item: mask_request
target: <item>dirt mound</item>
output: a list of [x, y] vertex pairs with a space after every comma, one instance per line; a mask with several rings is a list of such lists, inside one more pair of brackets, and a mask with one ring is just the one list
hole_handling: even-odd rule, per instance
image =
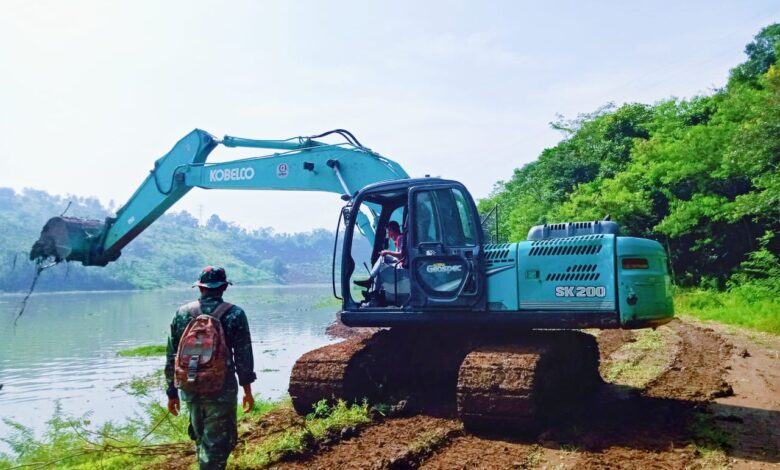
[[613, 330], [604, 330], [599, 332], [597, 336], [597, 340], [599, 348], [600, 358], [601, 363], [606, 362], [608, 358], [625, 344], [635, 340], [636, 333], [632, 330], [627, 330], [615, 329]]
[[712, 329], [699, 327], [684, 323], [677, 320], [668, 324], [680, 337], [679, 347], [671, 366], [663, 373], [645, 387], [643, 394], [649, 397], [664, 397], [700, 401], [733, 394], [731, 386], [725, 381], [726, 371], [726, 363], [732, 353], [733, 347]]
[[349, 327], [344, 325], [338, 318], [327, 326], [325, 333], [329, 336], [333, 338], [349, 339], [367, 337], [380, 330], [380, 328], [356, 327]]

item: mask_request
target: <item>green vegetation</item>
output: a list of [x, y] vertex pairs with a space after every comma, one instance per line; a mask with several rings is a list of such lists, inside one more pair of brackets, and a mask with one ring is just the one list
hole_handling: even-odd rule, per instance
[[692, 289], [682, 290], [675, 298], [676, 311], [693, 315], [697, 318], [742, 326], [761, 331], [780, 334], [780, 270], [780, 262], [776, 254], [769, 249], [769, 241], [773, 239], [773, 234], [767, 234], [759, 240], [760, 249], [748, 255], [748, 259], [741, 264], [741, 269], [728, 280], [726, 291], [716, 291], [709, 289]]
[[[490, 198], [480, 201], [481, 212], [488, 213], [496, 204], [501, 207], [498, 227], [501, 240], [524, 240], [529, 228], [536, 224], [566, 221], [601, 219], [608, 215], [619, 223], [624, 234], [656, 239], [669, 250], [676, 285], [717, 293], [711, 300], [725, 305], [730, 310], [709, 314], [718, 319], [776, 332], [780, 307], [780, 262], [780, 237], [775, 236], [780, 230], [780, 71], [775, 67], [780, 48], [780, 24], [775, 24], [762, 29], [753, 42], [746, 47], [747, 60], [733, 69], [727, 85], [708, 96], [698, 96], [687, 100], [671, 99], [651, 105], [632, 103], [617, 107], [611, 104], [571, 120], [560, 119], [551, 125], [565, 135], [560, 143], [543, 151], [537, 160], [516, 170], [511, 179], [498, 183]], [[689, 298], [678, 300], [681, 313], [687, 313]]]
[[154, 390], [164, 390], [167, 386], [163, 368], [142, 376], [136, 376], [125, 382], [119, 384], [114, 388], [116, 389], [124, 391], [132, 396], [141, 397], [145, 397], [149, 396], [150, 392]]
[[325, 439], [340, 433], [345, 429], [363, 425], [371, 422], [371, 411], [367, 403], [349, 405], [343, 401], [339, 401], [331, 407], [323, 400], [315, 406], [314, 411], [306, 417], [302, 424], [291, 426], [276, 434], [267, 437], [257, 442], [252, 441], [248, 442], [241, 448], [237, 450], [229, 462], [229, 468], [240, 469], [250, 469], [264, 467], [296, 455], [301, 455], [311, 451], [321, 442]]
[[192, 447], [187, 436], [187, 417], [181, 413], [178, 417], [171, 416], [164, 407], [155, 402], [146, 401], [143, 414], [120, 424], [109, 422], [96, 428], [92, 426], [88, 414], [78, 418], [64, 415], [58, 405], [53, 417], [47, 422], [47, 427], [41, 438], [36, 437], [31, 429], [6, 418], [2, 421], [13, 430], [14, 434], [3, 440], [10, 448], [13, 455], [0, 455], [0, 469], [16, 467], [86, 469], [98, 468], [111, 469], [144, 468], [155, 462], [162, 456], [190, 452]]
[[702, 289], [688, 290], [683, 291], [675, 297], [675, 308], [677, 312], [688, 314], [703, 320], [712, 320], [724, 323], [742, 326], [756, 330], [780, 335], [780, 304], [774, 297], [765, 297], [760, 293], [754, 296], [750, 295], [753, 286], [748, 285], [741, 289], [722, 292]]
[[695, 412], [688, 427], [693, 437], [696, 454], [698, 458], [697, 461], [699, 468], [708, 469], [726, 469], [730, 468], [729, 461], [726, 451], [730, 446], [733, 440], [733, 436], [729, 433], [721, 429], [715, 421], [710, 413], [704, 412]]
[[[138, 398], [143, 406], [143, 412], [123, 423], [109, 422], [96, 428], [92, 425], [89, 414], [79, 417], [65, 416], [57, 403], [54, 415], [47, 423], [47, 427], [42, 436], [37, 438], [31, 429], [19, 423], [6, 419], [2, 421], [14, 432], [11, 436], [2, 440], [11, 448], [11, 455], [0, 454], [0, 469], [22, 467], [26, 468], [107, 469], [147, 468], [156, 462], [163, 461], [177, 456], [184, 457], [192, 454], [192, 443], [187, 433], [188, 419], [185, 412], [175, 417], [169, 414], [166, 408], [156, 401], [164, 383], [163, 370], [135, 378], [118, 387]], [[273, 402], [256, 397], [255, 406], [248, 415], [238, 408], [239, 426], [255, 423], [264, 415], [274, 410], [290, 406], [289, 401]]]
[[[89, 414], [79, 417], [65, 416], [58, 404], [42, 436], [38, 438], [31, 429], [21, 424], [7, 419], [2, 420], [12, 431], [12, 435], [2, 440], [11, 448], [11, 454], [0, 454], [0, 469], [20, 468], [113, 469], [140, 469], [173, 459], [180, 458], [194, 462], [193, 445], [187, 433], [188, 419], [185, 411], [174, 418], [157, 400], [164, 380], [161, 370], [132, 380], [118, 386], [137, 398], [143, 406], [143, 412], [121, 424], [112, 422], [96, 427], [92, 425]], [[330, 407], [324, 400], [317, 404], [312, 413], [304, 419], [298, 418], [289, 400], [274, 402], [255, 397], [255, 407], [247, 414], [238, 406], [237, 415], [240, 434], [248, 437], [239, 446], [229, 464], [231, 468], [256, 468], [266, 466], [292, 456], [304, 454], [313, 450], [324, 440], [338, 438], [345, 429], [355, 428], [370, 423], [375, 412], [367, 403], [349, 405], [341, 401]], [[270, 427], [262, 421], [272, 412], [288, 418], [278, 430], [259, 439], [252, 438], [252, 433]]]
[[148, 345], [139, 347], [121, 350], [117, 353], [117, 356], [124, 357], [143, 357], [164, 356], [166, 353], [166, 345]]
[[675, 333], [668, 328], [662, 327], [655, 330], [647, 329], [638, 331], [635, 341], [628, 343], [615, 352], [602, 367], [605, 379], [610, 382], [640, 388], [644, 386], [661, 373], [667, 366], [670, 359], [668, 352], [675, 339]]

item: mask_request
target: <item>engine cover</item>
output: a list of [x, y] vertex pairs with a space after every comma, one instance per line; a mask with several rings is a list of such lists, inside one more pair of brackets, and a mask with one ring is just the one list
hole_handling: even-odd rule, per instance
[[544, 240], [596, 234], [608, 234], [619, 235], [619, 227], [617, 223], [613, 221], [601, 220], [603, 221], [570, 222], [549, 224], [538, 225], [531, 228], [528, 233], [527, 240], [532, 241]]

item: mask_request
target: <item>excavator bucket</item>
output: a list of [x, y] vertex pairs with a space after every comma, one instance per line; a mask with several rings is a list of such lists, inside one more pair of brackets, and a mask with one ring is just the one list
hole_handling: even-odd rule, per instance
[[34, 244], [30, 253], [30, 260], [40, 260], [52, 258], [57, 262], [64, 261], [79, 261], [86, 265], [105, 265], [108, 261], [98, 252], [100, 244], [101, 236], [106, 226], [103, 221], [68, 217], [55, 217], [46, 222], [42, 230], [40, 237]]

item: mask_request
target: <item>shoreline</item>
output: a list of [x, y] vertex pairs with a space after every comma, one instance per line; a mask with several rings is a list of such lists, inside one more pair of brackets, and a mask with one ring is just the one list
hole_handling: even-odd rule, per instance
[[[166, 287], [151, 289], [126, 289], [104, 290], [63, 290], [33, 291], [32, 295], [35, 296], [65, 294], [65, 295], [89, 293], [90, 294], [108, 294], [112, 293], [161, 292], [165, 291], [182, 290], [193, 287], [187, 284], [183, 284], [179, 286]], [[272, 284], [234, 285], [229, 288], [233, 290], [267, 288], [279, 288], [316, 287], [331, 287], [331, 283], [297, 283], [293, 284]], [[23, 296], [28, 293], [24, 291], [16, 291], [12, 292], [0, 292], [0, 298]]]

